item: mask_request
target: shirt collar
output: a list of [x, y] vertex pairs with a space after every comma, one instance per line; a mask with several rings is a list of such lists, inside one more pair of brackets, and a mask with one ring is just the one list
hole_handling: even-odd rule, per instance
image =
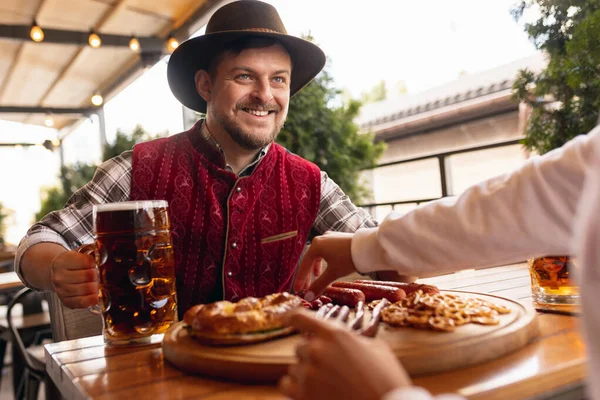
[[[225, 169], [230, 172], [234, 172], [231, 166], [227, 162], [223, 151], [220, 145], [209, 132], [207, 125], [205, 121], [203, 121], [200, 130], [203, 138], [212, 146], [218, 150], [225, 160]], [[250, 175], [258, 164], [267, 153], [272, 143], [270, 143], [262, 148], [253, 162], [244, 168], [239, 172], [238, 176], [246, 176]]]

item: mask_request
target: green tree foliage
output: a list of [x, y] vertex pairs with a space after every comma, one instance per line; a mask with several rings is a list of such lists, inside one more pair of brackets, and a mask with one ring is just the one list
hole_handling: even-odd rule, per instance
[[5, 221], [8, 216], [8, 212], [4, 206], [0, 202], [0, 248], [2, 247], [4, 242], [5, 226]]
[[398, 81], [397, 81], [394, 86], [394, 91], [396, 95], [402, 96], [407, 94], [408, 92], [407, 85], [406, 87], [406, 82], [402, 80]]
[[359, 180], [360, 170], [374, 167], [385, 147], [384, 143], [374, 143], [372, 134], [359, 134], [359, 128], [353, 121], [358, 114], [361, 102], [350, 100], [345, 104], [337, 107], [332, 105], [341, 92], [334, 88], [332, 79], [325, 69], [317, 78], [301, 91], [291, 98], [287, 120], [276, 141], [296, 154], [316, 164], [334, 180], [355, 203], [359, 203], [369, 195], [369, 191]]
[[[60, 180], [60, 186], [47, 189], [43, 195], [42, 203], [40, 211], [36, 214], [35, 218], [39, 220], [48, 213], [62, 208], [71, 196], [93, 178], [97, 165], [91, 164], [75, 163], [77, 164], [61, 167]], [[128, 134], [120, 130], [117, 131], [116, 138], [114, 143], [106, 145], [103, 150], [103, 162], [118, 155], [125, 151], [132, 149], [135, 144], [139, 142], [153, 139], [162, 135], [153, 136], [148, 133], [138, 124], [132, 132]], [[168, 133], [164, 132], [163, 136]]]
[[379, 83], [374, 86], [371, 90], [367, 92], [363, 92], [361, 95], [361, 101], [363, 104], [376, 102], [384, 100], [387, 98], [387, 89], [385, 81], [381, 80]]
[[168, 132], [154, 136], [145, 131], [140, 125], [137, 125], [131, 133], [127, 134], [117, 129], [115, 143], [106, 145], [103, 152], [103, 162], [119, 155], [124, 151], [131, 150], [136, 143], [151, 140], [161, 136], [166, 136]]
[[548, 57], [548, 64], [542, 72], [536, 75], [531, 70], [521, 70], [513, 86], [514, 98], [531, 106], [532, 113], [528, 122], [524, 144], [528, 149], [537, 151], [542, 154], [562, 145], [577, 135], [587, 133], [596, 125], [600, 106], [600, 2], [596, 0], [524, 0], [512, 12], [517, 21], [528, 8], [537, 7], [541, 13], [538, 20], [525, 26], [525, 30], [538, 49], [543, 50]]
[[40, 211], [35, 215], [35, 219], [39, 221], [41, 219], [50, 212], [63, 208], [70, 195], [62, 190], [62, 187], [57, 186], [46, 189], [42, 192], [42, 196], [41, 207]]
[[71, 166], [62, 166], [60, 178], [62, 191], [64, 193], [69, 197], [76, 191], [91, 180], [96, 170], [97, 166], [92, 164], [77, 163]]

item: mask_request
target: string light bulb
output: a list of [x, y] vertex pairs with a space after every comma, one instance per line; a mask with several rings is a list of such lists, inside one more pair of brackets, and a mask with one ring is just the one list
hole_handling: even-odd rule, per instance
[[100, 92], [96, 91], [92, 97], [91, 98], [92, 105], [99, 106], [103, 104], [103, 98]]
[[45, 35], [42, 29], [37, 23], [34, 19], [33, 25], [30, 30], [30, 35], [31, 39], [35, 42], [39, 42], [43, 41]]
[[98, 48], [101, 46], [102, 42], [100, 36], [97, 34], [92, 30], [89, 35], [88, 37], [88, 41], [89, 45], [93, 48]]
[[170, 35], [167, 41], [167, 45], [169, 52], [173, 52], [179, 45], [179, 41], [176, 39], [171, 35]]
[[129, 42], [129, 46], [132, 51], [136, 52], [140, 50], [140, 43], [138, 39], [134, 36], [133, 36]]
[[54, 124], [54, 120], [51, 114], [47, 114], [45, 118], [44, 122], [47, 127], [52, 127]]

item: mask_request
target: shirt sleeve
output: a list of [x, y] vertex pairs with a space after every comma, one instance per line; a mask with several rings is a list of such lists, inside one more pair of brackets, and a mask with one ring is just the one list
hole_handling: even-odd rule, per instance
[[74, 194], [68, 201], [64, 208], [50, 213], [30, 228], [18, 247], [15, 259], [15, 271], [23, 282], [27, 283], [22, 274], [20, 264], [24, 253], [32, 246], [36, 244], [46, 242], [59, 244], [66, 249], [74, 249], [85, 243], [93, 242], [92, 223], [92, 209], [94, 204], [125, 201], [129, 199], [131, 180], [132, 158], [132, 151], [128, 151], [101, 164], [97, 169], [92, 180]]
[[343, 191], [325, 172], [321, 171], [321, 198], [317, 215], [314, 225], [315, 233], [322, 234], [327, 231], [354, 232], [360, 228], [369, 228], [377, 226], [377, 221], [372, 217], [363, 209], [354, 205], [347, 195]]
[[465, 398], [459, 395], [455, 394], [441, 394], [434, 397], [426, 390], [420, 387], [411, 386], [413, 387], [407, 387], [396, 389], [388, 393], [381, 398], [381, 400], [465, 400]]
[[[600, 160], [600, 141], [597, 141], [595, 149], [596, 153], [595, 162], [588, 166], [585, 185], [582, 198], [578, 208], [578, 214], [574, 224], [575, 228], [574, 246], [577, 257], [576, 265], [581, 268], [575, 268], [576, 278], [580, 283], [582, 315], [581, 326], [583, 333], [590, 371], [600, 371], [600, 313], [598, 313], [598, 293], [600, 289]], [[600, 381], [596, 379], [590, 379], [586, 381], [589, 398], [594, 399], [600, 399]], [[592, 377], [598, 376], [595, 372]]]
[[514, 172], [488, 180], [472, 187], [458, 197], [442, 199], [422, 206], [402, 216], [391, 213], [377, 229], [360, 229], [352, 241], [352, 256], [358, 270], [363, 273], [378, 270], [394, 270], [403, 274], [421, 276], [434, 273], [451, 272], [467, 268], [501, 265], [547, 254], [572, 254], [572, 226], [578, 202], [582, 194], [586, 168], [593, 154], [594, 142], [600, 141], [600, 128], [596, 128], [587, 135], [578, 137], [562, 147], [540, 157], [534, 157]]

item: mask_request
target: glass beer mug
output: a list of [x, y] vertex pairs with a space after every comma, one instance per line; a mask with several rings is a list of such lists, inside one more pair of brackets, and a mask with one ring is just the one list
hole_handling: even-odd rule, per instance
[[567, 256], [548, 256], [528, 260], [530, 272], [532, 288], [532, 296], [535, 303], [540, 304], [555, 304], [559, 305], [570, 304], [579, 304], [579, 288], [572, 277], [575, 270], [575, 265], [572, 258]]
[[99, 272], [99, 302], [91, 311], [102, 314], [104, 342], [110, 345], [121, 345], [144, 344], [152, 342], [153, 335], [163, 334], [173, 322], [177, 321], [177, 303], [173, 252], [168, 213], [168, 202], [160, 200], [148, 200], [94, 205], [93, 210], [93, 224], [95, 243], [82, 246], [77, 251], [94, 255]]

